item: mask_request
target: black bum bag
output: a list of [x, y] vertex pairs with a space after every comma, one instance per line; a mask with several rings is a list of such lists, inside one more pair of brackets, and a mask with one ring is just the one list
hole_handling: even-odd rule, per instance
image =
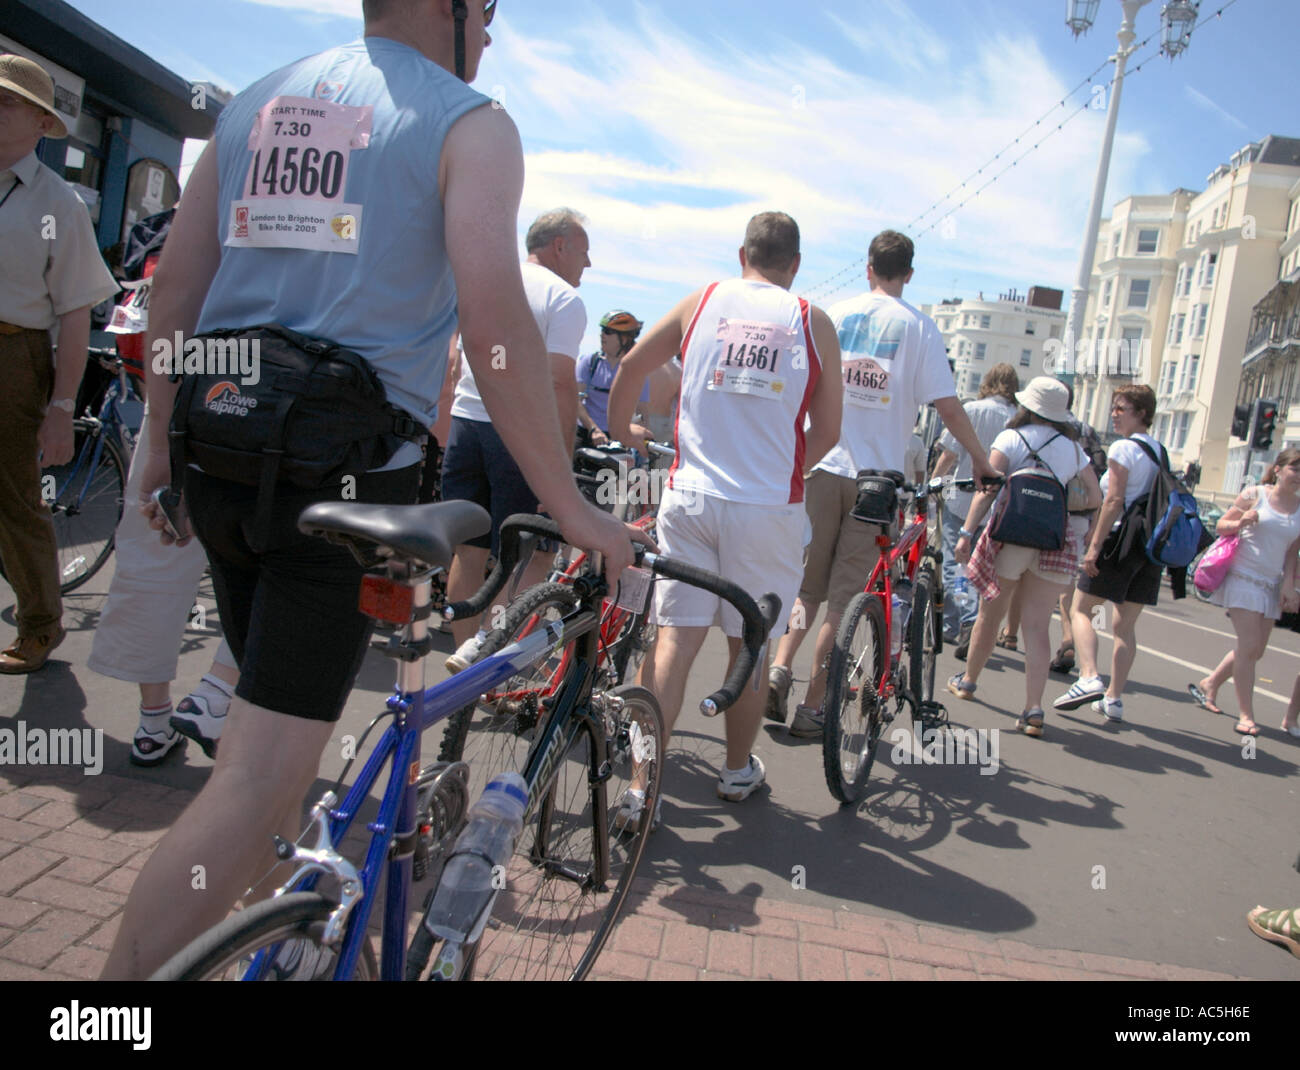
[[332, 342], [310, 338], [277, 324], [256, 327], [214, 331], [190, 339], [170, 370], [180, 383], [173, 408], [169, 436], [173, 486], [179, 488], [185, 466], [193, 464], [212, 477], [259, 487], [253, 546], [265, 545], [276, 486], [284, 483], [299, 489], [318, 489], [384, 466], [404, 441], [421, 441], [428, 430], [400, 408], [389, 403], [382, 382], [365, 358]]

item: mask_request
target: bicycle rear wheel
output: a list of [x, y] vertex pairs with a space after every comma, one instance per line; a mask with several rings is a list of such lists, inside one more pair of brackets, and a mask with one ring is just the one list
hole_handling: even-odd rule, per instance
[[85, 420], [76, 420], [74, 424], [74, 460], [67, 465], [51, 467], [43, 473], [43, 490], [49, 477], [53, 476], [53, 500], [49, 499], [56, 539], [60, 588], [63, 593], [71, 592], [89, 581], [103, 566], [113, 551], [116, 528], [122, 516], [126, 481], [126, 466], [119, 445], [97, 425]]
[[[298, 892], [266, 900], [234, 914], [190, 943], [153, 975], [152, 981], [241, 980], [258, 952], [268, 951], [272, 956], [262, 980], [330, 980], [335, 964], [335, 951], [320, 942], [327, 921], [336, 904], [318, 892]], [[369, 937], [365, 937], [354, 980], [377, 980], [379, 972]]]
[[875, 747], [884, 723], [884, 708], [876, 687], [884, 675], [887, 653], [887, 642], [884, 612], [876, 593], [861, 592], [851, 600], [841, 620], [829, 661], [823, 741], [823, 760], [828, 787], [834, 797], [844, 804], [854, 804], [860, 799], [873, 762]]

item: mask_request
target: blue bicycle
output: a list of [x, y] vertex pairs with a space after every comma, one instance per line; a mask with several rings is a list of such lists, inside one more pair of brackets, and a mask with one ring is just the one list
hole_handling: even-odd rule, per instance
[[[664, 755], [662, 717], [652, 694], [635, 686], [595, 692], [601, 611], [607, 592], [598, 561], [572, 584], [567, 611], [431, 689], [424, 689], [423, 660], [429, 651], [430, 576], [449, 565], [455, 546], [488, 530], [488, 514], [470, 502], [392, 507], [330, 501], [304, 510], [299, 527], [384, 561], [384, 575], [367, 574], [359, 602], [364, 613], [399, 628], [385, 651], [398, 661], [396, 692], [376, 722], [392, 718], [341, 805], [332, 790], [312, 810], [315, 846], [277, 842], [277, 855], [296, 870], [274, 897], [233, 915], [170, 959], [154, 979], [565, 979], [580, 980], [589, 973], [625, 902], [652, 823], [626, 820], [629, 789], [636, 789], [645, 815], [655, 812]], [[469, 805], [469, 766], [453, 759], [421, 768], [421, 737], [424, 730], [547, 666], [567, 661], [560, 683], [529, 719], [510, 717], [481, 728], [508, 738], [501, 752], [515, 755], [528, 793], [522, 831], [492, 888], [483, 891], [472, 915], [480, 921], [464, 943], [438, 939], [428, 916], [443, 868], [454, 851]], [[713, 574], [647, 553], [642, 562], [651, 572], [712, 590], [735, 605], [745, 620], [745, 648], [724, 685], [700, 707], [713, 715], [733, 703], [750, 676], [777, 609], [770, 595], [761, 608], [741, 590]], [[514, 516], [503, 525], [501, 558], [485, 586], [471, 600], [445, 608], [448, 620], [480, 613], [502, 588], [518, 560], [521, 533], [562, 538], [555, 524], [540, 517]], [[362, 866], [358, 869], [336, 849], [387, 765], [389, 773]], [[433, 878], [420, 923], [408, 939], [412, 879]], [[385, 876], [380, 958], [377, 964], [368, 929], [382, 872]]]

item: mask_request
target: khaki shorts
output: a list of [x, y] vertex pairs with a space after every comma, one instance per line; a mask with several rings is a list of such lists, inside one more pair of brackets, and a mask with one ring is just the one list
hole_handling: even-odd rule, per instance
[[1073, 585], [1075, 574], [1042, 569], [1039, 564], [1040, 551], [1034, 548], [1008, 544], [1003, 544], [996, 558], [995, 567], [998, 577], [1005, 580], [1019, 580], [1027, 571], [1043, 580], [1062, 586]]
[[812, 527], [812, 538], [806, 552], [804, 574], [798, 597], [806, 603], [828, 602], [828, 613], [842, 613], [853, 596], [864, 589], [879, 556], [876, 538], [882, 531], [881, 526], [853, 519], [850, 514], [858, 497], [856, 479], [816, 470], [805, 481], [805, 505]]

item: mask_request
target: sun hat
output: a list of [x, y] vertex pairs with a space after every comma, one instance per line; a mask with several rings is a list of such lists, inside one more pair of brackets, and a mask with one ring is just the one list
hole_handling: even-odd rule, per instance
[[2, 54], [0, 58], [0, 89], [7, 90], [38, 106], [55, 119], [55, 125], [45, 136], [55, 139], [62, 139], [68, 136], [67, 127], [54, 108], [54, 84], [50, 75], [38, 64], [24, 57], [12, 54]]
[[1031, 380], [1026, 387], [1015, 395], [1017, 402], [1030, 412], [1046, 420], [1057, 422], [1067, 421], [1070, 417], [1069, 394], [1066, 385], [1051, 376], [1039, 376]]

